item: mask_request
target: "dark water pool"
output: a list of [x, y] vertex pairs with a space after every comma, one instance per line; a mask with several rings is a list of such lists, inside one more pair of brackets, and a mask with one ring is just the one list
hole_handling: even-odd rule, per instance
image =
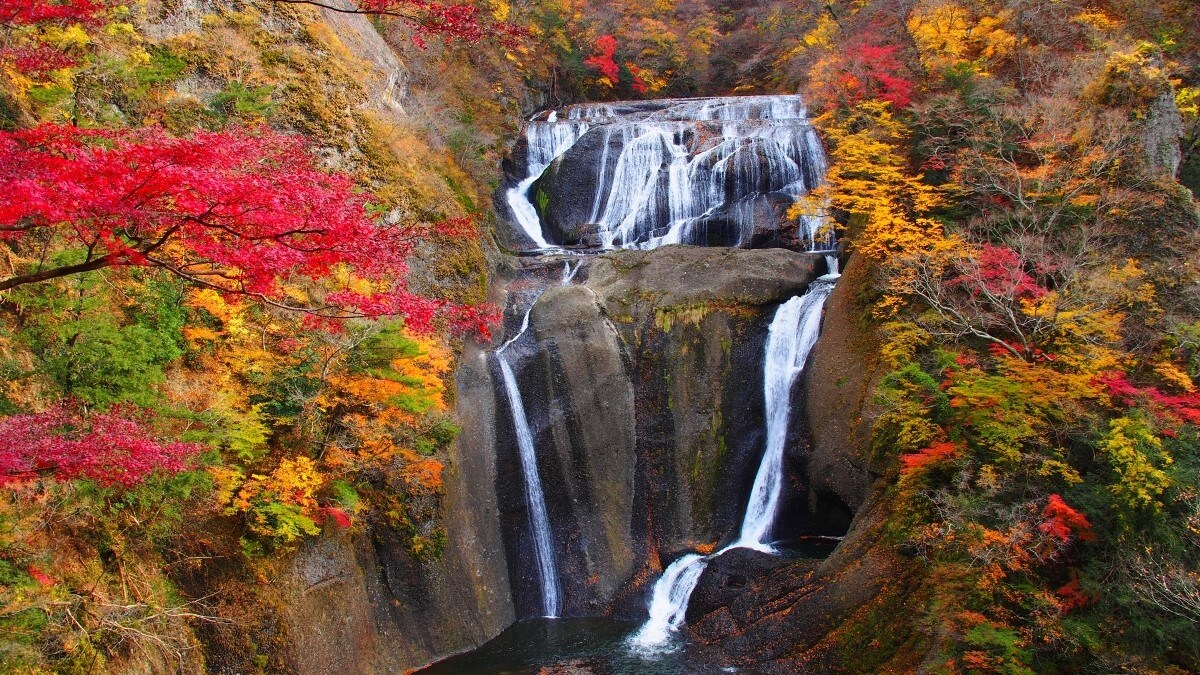
[[418, 671], [417, 675], [524, 675], [528, 674], [581, 675], [700, 675], [724, 673], [746, 673], [751, 671], [721, 668], [688, 660], [683, 650], [651, 656], [641, 656], [631, 653], [624, 643], [627, 637], [639, 628], [639, 623], [600, 618], [572, 618], [568, 619], [537, 619], [520, 622], [511, 626], [494, 639], [475, 650], [445, 660]]
[[[659, 653], [651, 655], [635, 653], [625, 642], [643, 623], [603, 618], [569, 618], [565, 619], [534, 619], [518, 622], [487, 643], [474, 650], [444, 660], [417, 671], [414, 675], [711, 675], [734, 673], [751, 675], [758, 671], [736, 668], [725, 668], [697, 661], [689, 653], [682, 641]], [[807, 537], [780, 545], [776, 555], [786, 560], [819, 560], [828, 556], [840, 541], [831, 537]]]

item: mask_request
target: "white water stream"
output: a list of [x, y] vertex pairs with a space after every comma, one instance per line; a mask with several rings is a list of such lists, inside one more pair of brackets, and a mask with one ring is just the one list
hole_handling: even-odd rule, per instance
[[[538, 249], [553, 251], [557, 243], [549, 241], [529, 192], [549, 167], [584, 138], [600, 153], [594, 160], [594, 193], [575, 196], [586, 204], [600, 244], [605, 248], [650, 248], [671, 243], [704, 242], [711, 222], [732, 222], [737, 245], [745, 245], [763, 224], [764, 205], [794, 202], [820, 184], [826, 171], [825, 156], [799, 96], [765, 96], [572, 106], [526, 125], [526, 175], [504, 194], [515, 223]], [[691, 594], [712, 558], [738, 547], [774, 552], [770, 539], [784, 485], [784, 459], [792, 386], [803, 369], [819, 333], [823, 306], [838, 275], [836, 255], [826, 255], [829, 273], [814, 282], [806, 293], [780, 305], [770, 327], [764, 365], [767, 441], [736, 542], [712, 555], [686, 554], [669, 565], [653, 588], [648, 620], [628, 642], [634, 653], [656, 655], [675, 648]], [[545, 616], [558, 617], [562, 611], [557, 563], [532, 432], [507, 349], [528, 330], [532, 305], [523, 318], [520, 332], [495, 352], [513, 415]], [[817, 214], [801, 216], [798, 237], [810, 252], [826, 252], [837, 247], [832, 232], [822, 229], [823, 217]], [[580, 266], [565, 261], [560, 284], [569, 286]]]
[[525, 313], [519, 332], [495, 352], [512, 413], [525, 486], [526, 507], [529, 513], [535, 558], [541, 582], [544, 617], [557, 618], [561, 612], [560, 587], [552, 532], [550, 526], [532, 433], [528, 421], [519, 387], [506, 353], [507, 349], [527, 332], [531, 313], [536, 300]]

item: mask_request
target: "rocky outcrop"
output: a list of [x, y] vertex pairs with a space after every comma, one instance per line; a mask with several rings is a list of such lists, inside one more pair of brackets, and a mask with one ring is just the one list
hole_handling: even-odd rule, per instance
[[904, 577], [907, 564], [882, 540], [886, 509], [881, 492], [870, 499], [857, 516], [853, 528], [832, 555], [823, 561], [782, 559], [750, 551], [732, 551], [719, 557], [705, 572], [693, 593], [688, 615], [687, 629], [703, 660], [733, 666], [753, 666], [758, 673], [827, 672], [841, 661], [839, 656], [828, 649], [838, 628], [882, 593], [887, 586]]
[[565, 245], [598, 244], [598, 230], [595, 222], [606, 206], [604, 198], [598, 196], [600, 176], [597, 159], [606, 154], [616, 158], [623, 148], [621, 135], [606, 134], [603, 129], [595, 129], [583, 135], [567, 153], [555, 160], [531, 187], [531, 202], [538, 207], [544, 231], [549, 241], [559, 242]]
[[[527, 260], [514, 290], [533, 283], [547, 286], [530, 311], [529, 336], [513, 344], [511, 359], [535, 442], [559, 559], [566, 615], [644, 616], [646, 585], [680, 552], [733, 537], [763, 448], [762, 358], [767, 326], [777, 304], [803, 291], [825, 269], [822, 257], [779, 250], [752, 251], [671, 246], [649, 251], [618, 251], [587, 259], [573, 286], [554, 285], [564, 261], [576, 265], [579, 258]], [[540, 597], [507, 396], [496, 388], [495, 483], [514, 601], [519, 617], [538, 614]], [[486, 423], [460, 404], [465, 424], [482, 435]]]
[[1183, 118], [1175, 100], [1174, 92], [1168, 89], [1156, 97], [1150, 104], [1143, 139], [1145, 156], [1151, 165], [1172, 177], [1177, 177], [1182, 159], [1181, 144], [1184, 134]]
[[[565, 613], [569, 615], [601, 615], [604, 602], [631, 572], [633, 560], [629, 513], [632, 504], [635, 461], [634, 428], [629, 412], [634, 406], [632, 386], [628, 378], [618, 337], [602, 315], [593, 292], [584, 286], [551, 287], [539, 296], [530, 316], [531, 339], [512, 345], [509, 357], [522, 394], [524, 411], [534, 435], [561, 578]], [[519, 461], [509, 400], [497, 385], [498, 416], [491, 428], [497, 461], [494, 489], [498, 497], [514, 599], [520, 616], [540, 615], [541, 595]], [[474, 425], [470, 411], [459, 410]]]
[[466, 427], [453, 446], [445, 475], [446, 489], [441, 508], [441, 524], [450, 534], [441, 556], [413, 557], [402, 534], [385, 522], [369, 522], [366, 530], [351, 537], [330, 526], [320, 538], [305, 542], [277, 579], [284, 660], [298, 674], [401, 672], [482, 644], [516, 620], [492, 480], [499, 467], [490, 435], [479, 436], [480, 429], [496, 424], [487, 360], [478, 349], [466, 350], [457, 374], [457, 400], [479, 424]]
[[805, 375], [804, 409], [812, 441], [812, 451], [806, 463], [807, 482], [811, 486], [809, 510], [813, 514], [825, 510], [832, 499], [845, 506], [848, 514], [858, 509], [866, 499], [876, 475], [866, 461], [873, 421], [878, 412], [871, 399], [883, 372], [879, 363], [874, 332], [867, 324], [869, 310], [857, 296], [868, 280], [869, 270], [864, 260], [851, 259], [842, 277], [827, 301], [821, 337], [813, 351]]
[[358, 71], [360, 81], [368, 98], [369, 105], [385, 119], [400, 120], [406, 115], [403, 103], [407, 93], [408, 72], [367, 15], [350, 11], [356, 7], [348, 0], [329, 0], [328, 5], [320, 8], [322, 19], [337, 35], [341, 43], [363, 66]]

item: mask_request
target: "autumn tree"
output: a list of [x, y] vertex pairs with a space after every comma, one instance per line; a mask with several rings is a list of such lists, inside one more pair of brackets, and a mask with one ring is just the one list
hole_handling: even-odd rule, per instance
[[203, 449], [200, 444], [161, 440], [150, 428], [145, 415], [132, 408], [118, 408], [105, 412], [89, 411], [76, 403], [62, 403], [42, 413], [10, 416], [0, 421], [0, 432], [6, 440], [0, 452], [0, 485], [44, 475], [52, 475], [64, 480], [86, 478], [107, 485], [134, 486], [155, 472], [177, 472], [188, 466], [188, 460]]
[[86, 41], [86, 30], [95, 29], [104, 23], [105, 15], [112, 8], [109, 2], [88, 0], [69, 0], [65, 2], [50, 2], [46, 0], [1, 0], [0, 5], [0, 33], [4, 38], [0, 43], [0, 65], [9, 65], [19, 72], [40, 75], [52, 70], [76, 66], [79, 62], [78, 47]]
[[414, 31], [414, 42], [423, 47], [425, 38], [435, 36], [448, 40], [472, 44], [486, 38], [496, 39], [503, 43], [511, 44], [528, 34], [526, 30], [508, 21], [507, 10], [498, 13], [486, 10], [474, 3], [442, 3], [423, 0], [359, 0], [343, 3], [335, 1], [323, 2], [319, 0], [270, 0], [281, 3], [309, 5], [340, 13], [362, 14], [376, 17], [398, 19]]
[[[0, 180], [13, 188], [12, 196], [0, 209], [0, 237], [18, 246], [63, 247], [82, 251], [79, 261], [64, 265], [31, 258], [0, 283], [0, 290], [105, 268], [138, 266], [159, 268], [196, 285], [326, 317], [404, 315], [414, 327], [427, 326], [443, 304], [409, 293], [403, 286], [404, 260], [414, 243], [414, 232], [399, 226], [377, 226], [367, 215], [367, 201], [347, 176], [320, 172], [302, 140], [265, 129], [198, 132], [189, 138], [175, 138], [153, 128], [140, 131], [94, 130], [43, 124], [33, 129], [0, 133]], [[285, 296], [285, 283], [298, 277], [318, 278], [342, 275], [340, 287], [298, 303]]]

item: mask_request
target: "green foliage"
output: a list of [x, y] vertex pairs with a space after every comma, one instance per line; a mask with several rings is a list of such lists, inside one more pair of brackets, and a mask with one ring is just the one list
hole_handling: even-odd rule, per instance
[[236, 119], [247, 121], [258, 121], [268, 118], [275, 112], [277, 105], [271, 99], [276, 88], [270, 85], [248, 87], [238, 80], [230, 80], [222, 91], [215, 95], [210, 105], [211, 109], [224, 120]]
[[333, 500], [345, 510], [352, 513], [356, 510], [360, 503], [361, 499], [358, 493], [353, 486], [343, 480], [337, 480], [332, 483], [330, 487]]
[[1162, 440], [1157, 436], [1144, 418], [1127, 416], [1110, 421], [1108, 432], [1098, 444], [1104, 456], [1113, 468], [1114, 476], [1109, 488], [1113, 495], [1114, 508], [1122, 521], [1133, 524], [1141, 514], [1158, 515], [1164, 504], [1159, 500], [1171, 485], [1171, 479], [1164, 469], [1172, 463], [1172, 458], [1164, 452]]
[[28, 95], [29, 99], [37, 106], [43, 108], [49, 108], [56, 107], [68, 100], [72, 94], [72, 89], [68, 87], [50, 84], [51, 85], [37, 85], [30, 88]]
[[939, 389], [939, 383], [915, 362], [907, 364], [884, 377], [877, 391], [875, 404], [886, 411], [877, 419], [872, 443], [879, 453], [900, 454], [915, 452], [933, 442], [940, 435], [938, 420], [944, 420], [949, 410], [949, 398]]
[[285, 543], [293, 543], [306, 535], [311, 536], [320, 534], [320, 528], [313, 519], [305, 515], [300, 505], [275, 502], [268, 502], [255, 508], [255, 516], [259, 522], [258, 527], [265, 531], [269, 530], [271, 536], [280, 540]]
[[251, 406], [247, 412], [231, 411], [225, 416], [225, 438], [229, 451], [240, 460], [248, 462], [257, 460], [266, 450], [266, 443], [270, 434], [270, 429], [264, 422], [262, 414], [263, 403]]
[[[178, 298], [180, 289], [177, 283], [130, 271], [134, 284], [124, 291], [125, 301], [114, 303], [116, 293], [108, 278], [98, 272], [79, 275], [57, 284], [35, 285], [23, 291], [18, 302], [28, 311], [28, 318], [16, 336], [27, 347], [38, 361], [33, 375], [46, 376], [64, 396], [77, 397], [90, 404], [101, 405], [124, 402], [152, 407], [158, 400], [157, 386], [165, 380], [163, 367], [183, 355], [181, 327], [185, 316]], [[113, 311], [114, 304], [121, 309]]]

